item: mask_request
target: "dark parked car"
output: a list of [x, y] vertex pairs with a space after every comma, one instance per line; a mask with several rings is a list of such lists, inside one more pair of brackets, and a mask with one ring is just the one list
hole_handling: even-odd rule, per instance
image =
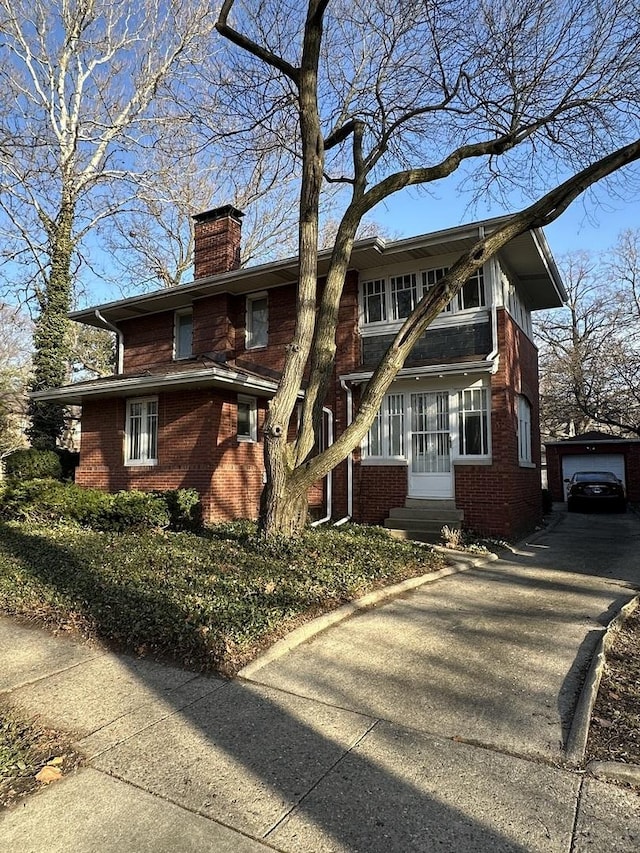
[[611, 472], [593, 471], [576, 472], [570, 480], [564, 480], [569, 483], [567, 495], [567, 506], [569, 512], [596, 506], [622, 511], [626, 511], [626, 495], [623, 482]]

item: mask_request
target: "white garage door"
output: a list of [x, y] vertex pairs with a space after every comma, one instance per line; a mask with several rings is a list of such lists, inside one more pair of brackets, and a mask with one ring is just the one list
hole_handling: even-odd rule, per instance
[[[580, 471], [610, 471], [621, 480], [625, 484], [625, 473], [624, 458], [623, 454], [597, 454], [596, 453], [581, 455], [567, 455], [562, 457], [563, 480], [570, 479], [575, 472]], [[566, 490], [567, 484], [564, 483], [566, 500]]]

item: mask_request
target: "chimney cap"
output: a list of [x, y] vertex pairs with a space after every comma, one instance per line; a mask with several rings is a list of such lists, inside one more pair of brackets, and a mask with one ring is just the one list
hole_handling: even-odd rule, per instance
[[218, 220], [223, 218], [230, 217], [239, 222], [245, 214], [240, 210], [231, 205], [225, 205], [193, 215], [192, 218], [199, 223]]

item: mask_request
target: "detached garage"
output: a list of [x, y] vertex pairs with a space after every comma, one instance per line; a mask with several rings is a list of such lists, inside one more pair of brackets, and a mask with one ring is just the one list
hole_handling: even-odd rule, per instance
[[633, 502], [640, 502], [640, 440], [622, 439], [601, 432], [593, 431], [561, 441], [546, 443], [547, 474], [548, 484], [553, 501], [566, 501], [566, 485], [564, 481], [578, 471], [609, 471], [616, 475], [626, 486], [628, 499]]

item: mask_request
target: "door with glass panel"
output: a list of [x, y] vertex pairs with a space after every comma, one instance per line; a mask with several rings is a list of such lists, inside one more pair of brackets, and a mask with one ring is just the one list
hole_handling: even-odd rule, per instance
[[451, 460], [450, 396], [448, 391], [411, 393], [410, 397], [409, 438], [408, 444], [409, 454], [409, 497], [448, 498], [453, 497], [453, 468]]

